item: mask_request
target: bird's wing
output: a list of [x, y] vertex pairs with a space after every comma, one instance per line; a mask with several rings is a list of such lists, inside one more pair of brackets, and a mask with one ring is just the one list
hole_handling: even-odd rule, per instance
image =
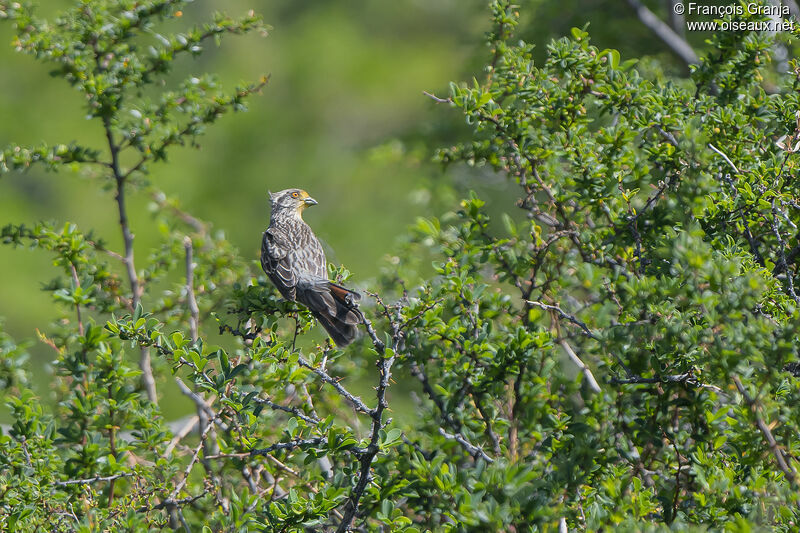
[[287, 239], [278, 232], [270, 228], [263, 233], [262, 244], [261, 263], [264, 271], [286, 299], [295, 300], [296, 296], [295, 289], [298, 280], [292, 265], [292, 248]]

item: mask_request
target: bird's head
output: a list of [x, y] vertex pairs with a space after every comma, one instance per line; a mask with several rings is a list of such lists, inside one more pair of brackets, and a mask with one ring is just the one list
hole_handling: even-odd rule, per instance
[[292, 214], [301, 217], [303, 211], [306, 207], [317, 204], [317, 201], [312, 198], [307, 192], [301, 189], [288, 189], [275, 193], [269, 193], [270, 197], [272, 212], [273, 216], [279, 213], [286, 215]]

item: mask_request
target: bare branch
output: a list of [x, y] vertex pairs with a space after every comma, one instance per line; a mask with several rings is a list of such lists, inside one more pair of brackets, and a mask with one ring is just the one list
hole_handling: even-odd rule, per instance
[[533, 305], [545, 310], [558, 312], [559, 316], [580, 327], [587, 336], [595, 340], [599, 340], [597, 336], [590, 330], [586, 324], [574, 316], [565, 312], [557, 305], [550, 305], [542, 302], [529, 300], [525, 300], [526, 303]]
[[601, 393], [602, 390], [597, 382], [588, 366], [580, 359], [565, 339], [561, 339], [560, 344], [570, 359], [582, 372], [590, 389], [596, 393]]
[[174, 432], [174, 436], [164, 451], [164, 456], [166, 457], [170, 456], [175, 447], [198, 426], [199, 417], [197, 415], [193, 415], [186, 420], [182, 427], [178, 428], [178, 430]]
[[[786, 244], [782, 236], [780, 229], [780, 224], [775, 200], [773, 197], [772, 204], [772, 221], [771, 228], [778, 242], [778, 248], [779, 258], [778, 265], [782, 266], [781, 271], [786, 270], [787, 287], [790, 296], [800, 305], [800, 298], [795, 291], [794, 282], [794, 273], [789, 265], [786, 253]], [[776, 265], [775, 269], [779, 268]]]
[[378, 339], [368, 319], [359, 311], [362, 322], [370, 335], [379, 354], [379, 359], [376, 363], [379, 371], [379, 380], [376, 388], [377, 406], [369, 414], [372, 419], [372, 426], [370, 442], [360, 459], [360, 470], [358, 480], [345, 504], [343, 516], [335, 533], [344, 533], [350, 529], [358, 508], [361, 496], [372, 477], [371, 472], [371, 465], [379, 450], [380, 431], [384, 426], [382, 416], [388, 405], [386, 394], [391, 378], [391, 368], [395, 360], [403, 339], [399, 318], [401, 307], [397, 305], [397, 316], [393, 318], [389, 312], [388, 308], [377, 295], [373, 295], [383, 308], [392, 331], [392, 352], [388, 358], [384, 343]]
[[141, 513], [147, 512], [153, 510], [158, 510], [173, 507], [181, 507], [185, 505], [191, 504], [207, 495], [208, 490], [205, 490], [197, 496], [190, 496], [180, 499], [168, 498], [153, 506], [143, 506], [136, 509], [136, 512]]
[[[750, 225], [745, 213], [741, 212], [741, 217], [744, 228], [743, 234], [749, 245], [752, 254], [759, 265], [764, 266], [765, 263], [760, 251], [758, 242], [751, 231]], [[721, 156], [734, 171], [735, 174], [739, 174], [740, 171], [727, 155], [709, 142], [708, 147]], [[739, 193], [735, 183], [729, 174], [724, 174], [720, 173], [722, 178], [731, 190], [732, 196], [737, 197]]]
[[430, 383], [429, 379], [425, 373], [415, 361], [409, 361], [409, 368], [411, 372], [421, 383], [424, 391], [437, 407], [445, 424], [456, 432], [452, 435], [452, 439], [459, 443], [474, 457], [476, 457], [475, 450], [481, 450], [477, 455], [487, 460], [487, 462], [493, 462], [493, 459], [485, 454], [482, 450], [472, 444], [461, 434], [462, 424], [448, 413], [442, 400], [436, 393]]
[[[125, 189], [126, 175], [122, 174], [119, 162], [119, 146], [115, 141], [112, 129], [110, 118], [105, 116], [103, 122], [107, 142], [111, 156], [111, 169], [116, 185], [116, 192], [115, 196], [124, 245], [124, 262], [132, 293], [131, 300], [132, 311], [136, 309], [140, 301], [142, 290], [135, 267], [133, 243], [134, 236], [130, 229], [125, 200]], [[143, 384], [149, 401], [156, 405], [158, 401], [157, 392], [151, 364], [150, 352], [147, 347], [140, 347], [140, 357], [139, 366], [142, 373]]]
[[85, 485], [101, 482], [110, 482], [118, 479], [135, 475], [133, 472], [127, 472], [109, 476], [96, 476], [91, 478], [60, 481], [56, 481], [54, 482], [56, 486]]
[[310, 364], [307, 360], [302, 357], [298, 357], [298, 363], [302, 366], [310, 370], [321, 378], [322, 381], [332, 386], [337, 392], [351, 403], [356, 410], [368, 415], [372, 416], [372, 409], [368, 408], [359, 397], [355, 396], [345, 389], [339, 382], [339, 381], [330, 376], [327, 372]]
[[797, 483], [797, 475], [792, 465], [787, 462], [786, 455], [775, 439], [769, 427], [758, 415], [758, 406], [755, 400], [749, 394], [738, 376], [733, 376], [733, 380], [739, 392], [752, 411], [758, 428], [764, 436], [770, 449], [776, 460], [778, 466], [792, 484]]
[[485, 431], [487, 435], [492, 442], [493, 446], [493, 450], [496, 455], [500, 455], [502, 453], [499, 439], [492, 426], [491, 419], [484, 407], [474, 393], [472, 394], [475, 405], [480, 415], [485, 427]]
[[648, 28], [682, 60], [687, 66], [699, 63], [699, 58], [689, 43], [679, 35], [668, 25], [662, 21], [648, 8], [638, 0], [627, 0], [629, 5], [634, 9], [640, 21]]
[[668, 13], [670, 26], [674, 32], [684, 39], [685, 39], [685, 18], [683, 12], [680, 8], [676, 9], [676, 5], [682, 1], [680, 0], [668, 0], [665, 2]]
[[194, 286], [194, 276], [193, 245], [192, 240], [188, 235], [184, 239], [184, 245], [186, 261], [186, 284], [185, 288], [186, 292], [187, 302], [190, 314], [190, 329], [192, 342], [196, 343], [198, 339], [199, 315], [199, 309], [195, 295]]
[[[317, 447], [327, 445], [327, 438], [323, 437], [314, 437], [316, 438], [304, 439], [297, 439], [287, 442], [277, 443], [262, 449], [253, 449], [243, 456], [265, 456], [270, 454], [275, 451], [286, 450], [291, 450], [296, 448]], [[238, 454], [219, 454], [218, 457], [233, 456], [242, 455]]]
[[626, 378], [611, 378], [609, 381], [610, 384], [659, 384], [672, 383], [685, 384], [690, 386], [712, 390], [719, 393], [723, 392], [722, 389], [714, 385], [706, 384], [702, 383], [695, 378], [694, 373], [690, 371], [682, 374], [657, 376], [650, 378], [641, 377], [641, 376], [630, 375]]
[[479, 447], [472, 444], [468, 441], [459, 433], [451, 434], [442, 428], [439, 428], [439, 433], [446, 438], [457, 442], [463, 446], [468, 452], [472, 456], [477, 459], [479, 457], [490, 463], [495, 461], [489, 456]]
[[167, 501], [170, 500], [174, 500], [183, 489], [188, 481], [191, 471], [198, 460], [201, 450], [203, 450], [205, 443], [205, 438], [208, 431], [213, 427], [213, 423], [209, 423], [205, 428], [205, 432], [200, 435], [201, 442], [196, 448], [192, 457], [185, 469], [183, 479], [176, 485]]
[[449, 98], [444, 99], [437, 96], [427, 91], [423, 91], [423, 94], [431, 99], [437, 103], [452, 103], [452, 100]]
[[255, 397], [253, 401], [267, 406], [274, 410], [279, 410], [293, 415], [310, 424], [318, 424], [320, 420], [316, 415], [309, 416], [302, 412], [298, 408], [280, 405], [268, 399]]
[[737, 174], [741, 173], [736, 166], [727, 155], [718, 148], [713, 145], [712, 143], [708, 143], [708, 147], [721, 156], [726, 162], [733, 170]]

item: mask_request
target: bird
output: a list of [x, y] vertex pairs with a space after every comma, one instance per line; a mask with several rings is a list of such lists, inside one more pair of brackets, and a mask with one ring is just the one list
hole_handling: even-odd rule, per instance
[[270, 280], [285, 299], [302, 303], [321, 324], [338, 347], [345, 347], [355, 339], [360, 318], [357, 302], [361, 299], [360, 294], [328, 280], [326, 258], [320, 242], [302, 217], [303, 210], [319, 203], [302, 189], [292, 188], [269, 194], [271, 207], [269, 227], [263, 233], [260, 259], [262, 268]]

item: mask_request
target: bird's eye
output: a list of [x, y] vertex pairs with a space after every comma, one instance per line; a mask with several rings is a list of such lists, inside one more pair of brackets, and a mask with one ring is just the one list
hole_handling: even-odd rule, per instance
[[299, 197], [299, 193], [298, 192], [294, 192], [290, 195], [294, 198], [295, 198]]

